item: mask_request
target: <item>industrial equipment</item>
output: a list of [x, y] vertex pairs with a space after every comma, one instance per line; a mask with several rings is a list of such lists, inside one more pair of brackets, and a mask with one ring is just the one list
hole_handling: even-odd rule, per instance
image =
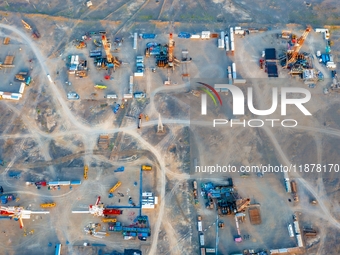
[[31, 26], [23, 20], [22, 21], [22, 22], [24, 26], [27, 30], [32, 30]]
[[87, 47], [86, 43], [84, 41], [80, 41], [76, 46], [77, 49], [82, 49]]
[[123, 211], [121, 210], [108, 208], [104, 207], [104, 204], [99, 202], [101, 198], [99, 195], [98, 197], [95, 204], [96, 205], [90, 205], [88, 211], [72, 211], [72, 213], [89, 213], [95, 216], [104, 217], [111, 215], [118, 215], [122, 214]]
[[109, 193], [112, 193], [116, 190], [121, 186], [121, 182], [119, 180], [109, 191]]
[[301, 48], [305, 40], [312, 29], [310, 26], [308, 26], [302, 35], [296, 42], [294, 46], [291, 54], [289, 60], [287, 56], [286, 67], [288, 67], [288, 65], [295, 62]]
[[7, 207], [0, 206], [0, 216], [3, 217], [8, 217], [15, 220], [15, 221], [19, 221], [20, 225], [20, 228], [23, 228], [24, 225], [22, 220], [25, 219], [30, 219], [31, 214], [49, 214], [49, 212], [47, 211], [34, 211], [26, 210], [22, 207], [13, 206]]
[[55, 207], [56, 205], [56, 203], [52, 202], [50, 203], [44, 203], [40, 205], [42, 208]]
[[145, 171], [151, 171], [152, 170], [152, 166], [144, 165], [142, 165], [142, 170]]
[[235, 221], [238, 234], [239, 235], [235, 236], [234, 241], [238, 243], [242, 242], [242, 239], [239, 227], [238, 217], [236, 215], [235, 217]]
[[107, 219], [102, 219], [102, 222], [107, 223], [113, 223], [117, 222], [117, 219], [115, 218], [105, 218]]
[[84, 167], [84, 179], [87, 180], [88, 178], [88, 167], [86, 164]]
[[174, 58], [173, 53], [175, 45], [175, 42], [174, 42], [172, 33], [170, 33], [169, 36], [168, 53], [168, 65], [170, 68], [174, 68], [174, 62], [173, 64]]
[[138, 129], [142, 128], [141, 127], [142, 120], [143, 114], [141, 114], [139, 115], [138, 124]]

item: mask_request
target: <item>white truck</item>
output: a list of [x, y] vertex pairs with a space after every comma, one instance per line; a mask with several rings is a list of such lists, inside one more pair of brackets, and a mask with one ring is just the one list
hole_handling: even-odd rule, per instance
[[202, 232], [203, 231], [202, 224], [202, 220], [201, 216], [198, 216], [198, 231]]

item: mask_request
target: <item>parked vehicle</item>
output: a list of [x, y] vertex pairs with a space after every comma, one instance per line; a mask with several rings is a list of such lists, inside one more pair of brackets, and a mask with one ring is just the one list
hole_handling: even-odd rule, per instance
[[116, 104], [116, 106], [115, 106], [113, 111], [115, 115], [116, 113], [117, 115], [117, 113], [121, 106], [120, 104]]

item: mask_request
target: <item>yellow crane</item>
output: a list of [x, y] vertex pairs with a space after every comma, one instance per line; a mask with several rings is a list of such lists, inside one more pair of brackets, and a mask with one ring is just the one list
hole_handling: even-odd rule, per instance
[[293, 48], [292, 54], [289, 61], [287, 57], [286, 66], [287, 68], [288, 66], [288, 65], [295, 62], [301, 48], [305, 40], [312, 29], [310, 26], [308, 26], [302, 35], [297, 41]]
[[84, 179], [87, 180], [88, 178], [88, 167], [86, 164], [84, 167]]
[[109, 193], [112, 193], [121, 186], [121, 182], [119, 180], [109, 191]]

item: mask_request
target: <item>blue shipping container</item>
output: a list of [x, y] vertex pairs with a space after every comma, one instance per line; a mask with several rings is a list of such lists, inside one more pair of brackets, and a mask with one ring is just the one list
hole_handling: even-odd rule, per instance
[[183, 38], [187, 39], [191, 37], [190, 33], [182, 32], [181, 31], [178, 35], [179, 38]]
[[52, 181], [47, 183], [49, 184], [47, 185], [54, 186], [59, 185], [59, 182], [57, 181]]
[[156, 34], [143, 34], [142, 37], [144, 39], [155, 39], [156, 38]]
[[81, 181], [79, 180], [74, 180], [76, 181], [71, 181], [71, 183], [69, 184], [74, 185], [81, 185]]

